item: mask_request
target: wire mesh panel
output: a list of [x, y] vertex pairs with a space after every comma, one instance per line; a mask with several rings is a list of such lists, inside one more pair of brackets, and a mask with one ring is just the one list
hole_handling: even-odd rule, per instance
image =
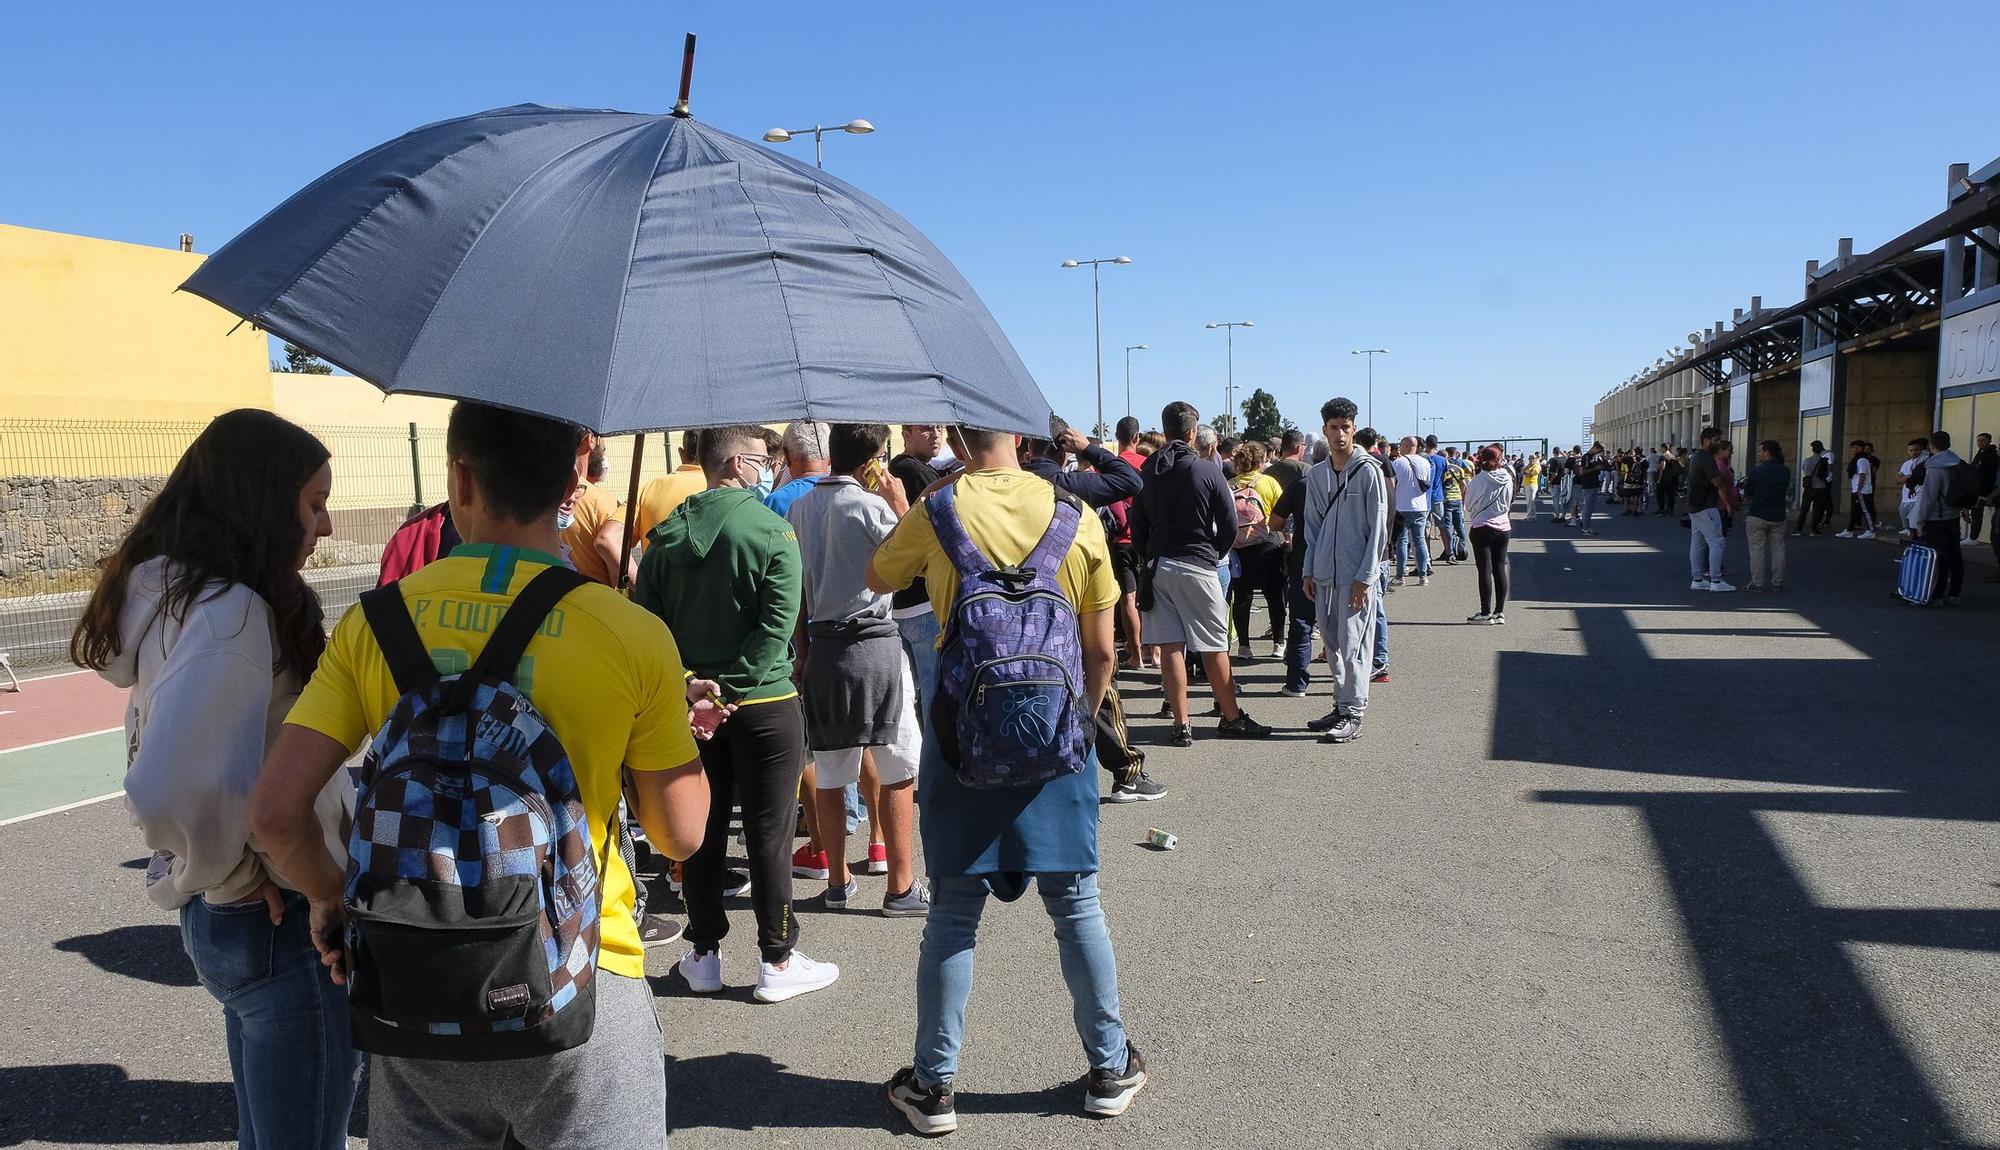
[[[0, 420], [0, 650], [23, 673], [66, 665], [68, 639], [95, 579], [99, 561], [118, 544], [205, 425], [200, 423]], [[443, 428], [316, 426], [308, 428], [331, 450], [334, 486], [330, 509], [334, 535], [321, 541], [307, 565], [306, 578], [320, 591], [330, 622], [374, 582], [384, 543], [416, 506], [443, 499]]]

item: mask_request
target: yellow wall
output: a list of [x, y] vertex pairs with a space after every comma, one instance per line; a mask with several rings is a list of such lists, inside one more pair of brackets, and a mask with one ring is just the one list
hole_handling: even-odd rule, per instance
[[175, 290], [203, 258], [180, 251], [0, 225], [0, 416], [12, 418], [114, 420], [203, 420], [235, 407], [270, 404], [267, 336], [246, 324], [229, 334], [237, 319], [204, 300]]

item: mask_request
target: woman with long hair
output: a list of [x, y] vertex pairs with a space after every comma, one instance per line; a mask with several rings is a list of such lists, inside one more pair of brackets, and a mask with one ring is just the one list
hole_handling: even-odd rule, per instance
[[1505, 624], [1504, 611], [1510, 584], [1507, 551], [1511, 535], [1512, 474], [1502, 463], [1502, 451], [1496, 446], [1488, 446], [1480, 450], [1476, 460], [1476, 473], [1467, 486], [1465, 512], [1470, 525], [1471, 547], [1476, 562], [1481, 610], [1467, 620], [1472, 623], [1500, 625]]
[[1268, 454], [1262, 443], [1251, 441], [1238, 445], [1230, 457], [1235, 473], [1231, 480], [1232, 489], [1239, 494], [1238, 531], [1233, 553], [1242, 573], [1229, 584], [1234, 627], [1237, 637], [1237, 659], [1248, 660], [1254, 657], [1250, 632], [1250, 617], [1254, 598], [1262, 593], [1272, 625], [1273, 657], [1282, 657], [1286, 614], [1282, 539], [1273, 537], [1267, 522], [1282, 492], [1276, 479], [1263, 473]]
[[[217, 416], [197, 438], [109, 557], [70, 642], [72, 660], [128, 690], [126, 806], [153, 854], [146, 873], [147, 894], [158, 906], [180, 914], [182, 942], [203, 985], [221, 1005], [238, 1106], [239, 1146], [343, 1148], [359, 1063], [350, 1043], [345, 997], [323, 970], [309, 937], [307, 903], [270, 864], [248, 832], [248, 802], [265, 754], [326, 644], [321, 603], [300, 572], [321, 538], [332, 534], [327, 505], [332, 481], [329, 451], [310, 433], [268, 412], [244, 409]], [[346, 776], [343, 771], [318, 799], [321, 824], [335, 858], [346, 858]]]

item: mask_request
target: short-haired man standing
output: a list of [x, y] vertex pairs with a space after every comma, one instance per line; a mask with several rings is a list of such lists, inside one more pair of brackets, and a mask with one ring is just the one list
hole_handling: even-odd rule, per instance
[[1193, 446], [1200, 423], [1194, 406], [1176, 401], [1163, 410], [1163, 428], [1168, 444], [1148, 458], [1142, 472], [1146, 484], [1133, 504], [1133, 542], [1151, 568], [1152, 609], [1143, 611], [1146, 637], [1160, 647], [1163, 690], [1175, 724], [1170, 741], [1185, 748], [1194, 745], [1188, 716], [1186, 664], [1182, 656], [1183, 647], [1198, 654], [1223, 717], [1216, 732], [1222, 738], [1264, 738], [1271, 733], [1238, 706], [1228, 656], [1229, 618], [1217, 565], [1226, 559], [1237, 530], [1233, 497], [1217, 465], [1198, 457]]
[[1368, 701], [1371, 662], [1379, 603], [1378, 578], [1387, 527], [1387, 501], [1380, 470], [1355, 446], [1357, 405], [1339, 396], [1324, 404], [1321, 414], [1330, 454], [1308, 473], [1302, 526], [1307, 552], [1303, 589], [1315, 602], [1316, 615], [1328, 655], [1336, 702], [1332, 713], [1307, 725], [1323, 733], [1322, 742], [1345, 743], [1359, 738]]
[[[626, 582], [615, 573], [624, 552], [625, 512], [614, 495], [604, 486], [607, 475], [606, 451], [603, 440], [590, 434], [584, 481], [568, 502], [568, 521], [559, 511], [558, 524], [564, 546], [575, 569], [587, 578], [612, 587], [622, 587]], [[627, 575], [636, 568], [634, 556], [627, 559]]]
[[[1115, 960], [1098, 893], [1098, 786], [1091, 767], [1025, 786], [975, 790], [960, 783], [934, 738], [922, 750], [920, 827], [934, 897], [919, 956], [914, 1060], [887, 1083], [888, 1099], [921, 1134], [942, 1135], [958, 1128], [953, 1089], [964, 1035], [978, 927], [989, 894], [1011, 902], [1033, 881], [1055, 926], [1061, 974], [1072, 1000], [1075, 1025], [1091, 1067], [1084, 1099], [1086, 1112], [1105, 1117], [1123, 1114], [1146, 1081], [1144, 1063], [1126, 1035], [1118, 1000]], [[987, 563], [1022, 565], [1052, 529], [1058, 506], [1054, 488], [1018, 467], [1019, 436], [958, 428], [952, 448], [967, 468], [952, 481], [949, 505], [959, 530]], [[1116, 667], [1111, 610], [1119, 598], [1101, 528], [1095, 515], [1083, 514], [1054, 576], [1075, 615], [1084, 679], [1081, 705], [1096, 710]], [[938, 617], [950, 620], [961, 582], [958, 567], [939, 539], [932, 498], [912, 509], [872, 559], [866, 578], [872, 591], [890, 592], [922, 575]]]
[[[1971, 470], [1970, 465], [1964, 465], [1953, 450], [1950, 434], [1941, 429], [1933, 432], [1928, 439], [1929, 454], [1924, 463], [1924, 474], [1914, 502], [1912, 517], [1922, 540], [1938, 553], [1939, 570], [1929, 604], [1957, 605], [1962, 591], [1964, 571], [1959, 518], [1960, 508], [1952, 506], [1949, 498], [1954, 472], [1961, 467]], [[1965, 494], [1970, 495], [1977, 484], [1976, 475], [1968, 475], [1964, 481]]]
[[1395, 575], [1391, 581], [1391, 586], [1403, 586], [1408, 569], [1411, 549], [1415, 551], [1414, 566], [1419, 585], [1427, 585], [1431, 571], [1431, 561], [1426, 531], [1430, 515], [1431, 465], [1414, 436], [1406, 436], [1400, 441], [1397, 454], [1389, 465], [1389, 473], [1397, 522], [1395, 541]]
[[[371, 1144], [385, 1148], [581, 1146], [658, 1150], [667, 1137], [661, 1034], [634, 916], [634, 878], [605, 833], [590, 839], [599, 898], [593, 1029], [584, 1044], [552, 1054], [484, 1062], [372, 1055], [369, 1113]], [[655, 619], [603, 585], [585, 583], [559, 598], [509, 678], [562, 743], [588, 823], [602, 832], [617, 815], [623, 774], [630, 774], [632, 805], [655, 850], [682, 859], [701, 844], [709, 797], [691, 733], [684, 671], [673, 636]], [[550, 568], [559, 566], [555, 511], [574, 485], [578, 428], [553, 420], [462, 402], [451, 413], [446, 440], [446, 496], [464, 544], [395, 584], [419, 643], [441, 674], [457, 674], [474, 664], [521, 593]], [[349, 970], [338, 947], [346, 875], [329, 856], [314, 801], [354, 751], [382, 727], [403, 694], [362, 607], [345, 614], [256, 779], [251, 801], [251, 831], [274, 865], [310, 901], [311, 935], [340, 982]], [[487, 829], [474, 802], [458, 802], [456, 823], [440, 802], [421, 828], [414, 819], [397, 822], [401, 834], [418, 833], [416, 856], [436, 838], [455, 844]], [[390, 815], [378, 808], [373, 833], [388, 839]]]
[[709, 487], [685, 501], [654, 530], [634, 588], [632, 600], [667, 622], [695, 674], [719, 682], [723, 701], [738, 708], [716, 737], [699, 748], [713, 797], [703, 846], [683, 866], [683, 894], [689, 919], [684, 936], [691, 947], [678, 966], [691, 991], [713, 994], [724, 987], [719, 948], [730, 927], [723, 906], [730, 806], [741, 804], [761, 962], [754, 997], [763, 1002], [781, 1001], [825, 987], [838, 978], [838, 968], [795, 951], [799, 928], [792, 911], [791, 845], [806, 744], [790, 649], [801, 604], [801, 556], [792, 528], [749, 491], [770, 462], [761, 427], [743, 426], [708, 430], [701, 438], [701, 461]]
[[1734, 592], [1736, 588], [1722, 579], [1724, 538], [1723, 527], [1724, 494], [1721, 489], [1725, 481], [1714, 453], [1722, 432], [1713, 427], [1705, 427], [1700, 433], [1699, 446], [1689, 466], [1687, 486], [1687, 502], [1691, 532], [1689, 558], [1692, 591]]

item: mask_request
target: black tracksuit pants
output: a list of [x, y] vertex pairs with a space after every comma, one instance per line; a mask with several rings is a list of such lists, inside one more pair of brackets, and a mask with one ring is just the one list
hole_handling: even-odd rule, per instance
[[732, 805], [740, 803], [752, 885], [750, 896], [757, 923], [758, 944], [764, 962], [779, 963], [789, 956], [799, 936], [793, 911], [791, 862], [802, 772], [807, 753], [801, 705], [797, 698], [740, 706], [709, 741], [697, 744], [710, 788], [710, 808], [702, 847], [682, 865], [683, 885], [688, 921], [683, 937], [698, 950], [715, 950], [730, 930], [722, 899]]

